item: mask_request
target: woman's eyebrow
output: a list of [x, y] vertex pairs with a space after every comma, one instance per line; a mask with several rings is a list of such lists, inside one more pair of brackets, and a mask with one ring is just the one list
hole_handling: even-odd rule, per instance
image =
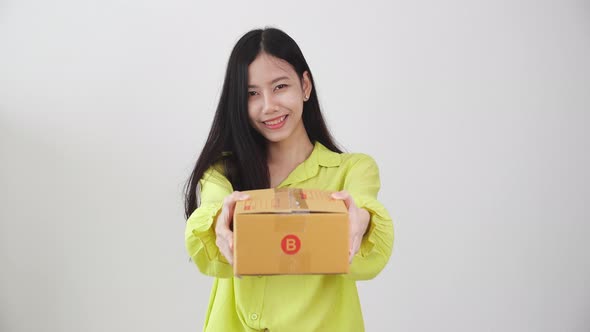
[[[272, 80], [269, 84], [273, 84], [281, 80], [285, 79], [289, 79], [290, 78], [286, 76], [283, 76], [276, 78]], [[256, 88], [259, 86], [253, 85], [248, 85], [248, 88]]]

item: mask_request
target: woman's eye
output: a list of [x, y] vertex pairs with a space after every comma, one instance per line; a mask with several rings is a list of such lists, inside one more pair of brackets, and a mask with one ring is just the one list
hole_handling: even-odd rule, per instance
[[276, 86], [276, 89], [281, 89], [287, 86], [286, 84], [280, 84]]
[[248, 92], [249, 96], [254, 96], [256, 93], [256, 91], [250, 91]]

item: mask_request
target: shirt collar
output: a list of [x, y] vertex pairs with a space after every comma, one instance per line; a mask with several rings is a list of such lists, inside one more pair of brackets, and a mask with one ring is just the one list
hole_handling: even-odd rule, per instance
[[320, 167], [338, 167], [341, 163], [341, 158], [340, 154], [330, 150], [318, 141], [315, 141], [313, 151], [308, 158], [296, 167], [278, 187], [284, 187], [295, 183], [302, 182], [317, 175], [319, 171]]

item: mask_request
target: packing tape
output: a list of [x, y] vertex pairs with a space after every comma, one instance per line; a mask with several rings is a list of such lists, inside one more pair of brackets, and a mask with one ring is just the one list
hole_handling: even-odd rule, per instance
[[279, 259], [279, 274], [285, 274], [304, 273], [310, 270], [311, 264], [311, 255], [307, 253], [299, 253], [295, 255], [281, 255]]
[[292, 210], [308, 210], [308, 206], [306, 200], [306, 196], [302, 189], [292, 189], [290, 192], [290, 206]]
[[308, 205], [306, 199], [307, 195], [302, 189], [290, 188], [275, 188], [274, 190], [273, 207], [281, 209], [285, 209], [289, 208], [291, 211], [295, 211], [301, 210], [305, 211], [308, 210]]
[[305, 232], [305, 229], [308, 222], [309, 216], [308, 214], [297, 214], [298, 221], [284, 220], [285, 215], [278, 214], [273, 216], [274, 232], [291, 233], [298, 233]]

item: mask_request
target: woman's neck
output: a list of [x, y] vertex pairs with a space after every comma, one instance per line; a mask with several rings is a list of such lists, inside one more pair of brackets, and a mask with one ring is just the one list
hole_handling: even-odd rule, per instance
[[269, 143], [267, 149], [268, 154], [267, 158], [269, 166], [273, 166], [275, 168], [284, 168], [292, 170], [298, 165], [307, 159], [313, 150], [313, 145], [306, 134], [298, 140], [292, 139], [274, 143]]
[[288, 177], [288, 176], [295, 168], [309, 157], [312, 152], [314, 147], [309, 138], [302, 123], [289, 137], [279, 142], [269, 142], [267, 146], [267, 162], [269, 170], [271, 188], [275, 188]]

